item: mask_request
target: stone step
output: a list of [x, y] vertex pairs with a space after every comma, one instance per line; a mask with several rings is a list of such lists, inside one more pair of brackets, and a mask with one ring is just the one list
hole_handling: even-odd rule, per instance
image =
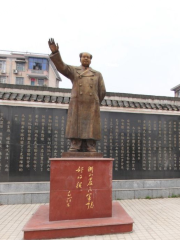
[[124, 189], [113, 189], [112, 192], [112, 196], [113, 200], [119, 200], [132, 199], [151, 198], [166, 198], [174, 196], [180, 196], [180, 187], [171, 187], [167, 188], [150, 188]]
[[45, 203], [49, 203], [49, 191], [40, 192], [18, 192], [4, 193], [0, 193], [0, 204], [5, 204], [9, 205], [14, 204], [28, 204]]
[[[146, 198], [165, 198], [170, 197], [173, 195], [180, 195], [180, 187], [173, 187], [169, 188], [163, 188], [141, 189], [113, 189], [112, 192], [112, 196], [113, 200], [137, 199]], [[41, 191], [43, 192], [18, 192], [4, 193], [0, 193], [0, 204], [29, 204], [44, 203], [48, 203], [49, 201], [49, 191], [45, 192]]]
[[10, 182], [6, 183], [0, 183], [0, 193], [9, 193], [24, 192], [22, 193], [31, 192], [35, 192], [50, 191], [50, 182]]
[[[177, 179], [154, 179], [130, 180], [113, 180], [112, 183], [112, 188], [115, 189], [125, 189], [154, 188], [161, 188], [176, 187], [180, 187], [180, 180], [179, 178]], [[49, 191], [50, 189], [50, 182], [46, 181], [48, 182], [16, 182], [0, 183], [0, 193], [17, 192], [32, 192]]]
[[113, 180], [112, 183], [112, 188], [115, 189], [131, 189], [154, 188], [165, 188], [176, 187], [180, 187], [180, 178], [175, 178], [177, 179], [151, 179], [133, 180]]
[[[113, 200], [124, 199], [152, 198], [163, 197], [163, 198], [167, 197], [171, 197], [173, 195], [180, 195], [180, 179], [156, 179], [158, 180], [152, 179], [144, 179], [140, 180], [113, 180], [112, 185], [113, 186], [112, 195]], [[48, 182], [9, 182], [7, 183], [0, 183], [0, 204], [22, 204], [43, 203], [48, 203], [49, 199], [50, 183]]]

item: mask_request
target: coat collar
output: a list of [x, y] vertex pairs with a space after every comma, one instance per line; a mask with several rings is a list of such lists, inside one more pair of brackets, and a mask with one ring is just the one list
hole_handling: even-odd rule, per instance
[[[88, 77], [89, 76], [94, 76], [95, 72], [92, 68], [89, 68], [88, 71], [85, 72], [84, 68], [81, 66], [77, 67], [75, 67], [76, 70], [79, 75]], [[83, 73], [84, 72], [86, 73]]]

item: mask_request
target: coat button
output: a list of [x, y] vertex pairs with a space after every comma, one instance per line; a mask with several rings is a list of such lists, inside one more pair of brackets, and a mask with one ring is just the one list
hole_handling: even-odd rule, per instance
[[90, 79], [93, 80], [93, 78]]
[[94, 86], [90, 85], [91, 88]]
[[82, 86], [82, 84], [79, 84], [79, 86]]
[[91, 96], [92, 96], [92, 93], [88, 94]]
[[80, 96], [81, 95], [84, 93], [80, 92]]

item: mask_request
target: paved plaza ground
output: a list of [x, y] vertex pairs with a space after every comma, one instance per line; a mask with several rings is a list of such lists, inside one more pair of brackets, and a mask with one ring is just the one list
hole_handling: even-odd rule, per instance
[[[76, 240], [142, 240], [158, 239], [169, 240], [180, 240], [180, 198], [166, 198], [162, 199], [145, 199], [123, 200], [119, 201], [122, 206], [133, 219], [134, 221], [133, 232], [129, 233], [121, 234], [104, 235], [96, 236], [89, 236], [74, 238]], [[37, 209], [41, 204], [23, 204], [21, 205], [0, 205], [0, 240], [23, 240], [23, 235], [22, 228]]]

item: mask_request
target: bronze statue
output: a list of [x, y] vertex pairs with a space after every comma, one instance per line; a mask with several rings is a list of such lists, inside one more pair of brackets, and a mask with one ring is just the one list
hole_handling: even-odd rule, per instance
[[91, 54], [84, 52], [80, 54], [80, 58], [81, 66], [77, 67], [68, 65], [63, 62], [59, 52], [59, 48], [58, 44], [55, 44], [54, 39], [49, 39], [48, 43], [50, 48], [52, 52], [50, 56], [51, 59], [59, 72], [71, 80], [72, 84], [71, 99], [69, 105], [67, 122], [66, 131], [66, 138], [70, 139], [71, 143], [69, 151], [72, 152], [82, 151], [82, 146], [86, 142], [86, 147], [85, 151], [92, 152], [96, 152], [96, 141], [101, 139], [100, 114], [100, 104], [104, 98], [106, 92], [104, 82], [101, 73], [89, 67], [92, 58]]

